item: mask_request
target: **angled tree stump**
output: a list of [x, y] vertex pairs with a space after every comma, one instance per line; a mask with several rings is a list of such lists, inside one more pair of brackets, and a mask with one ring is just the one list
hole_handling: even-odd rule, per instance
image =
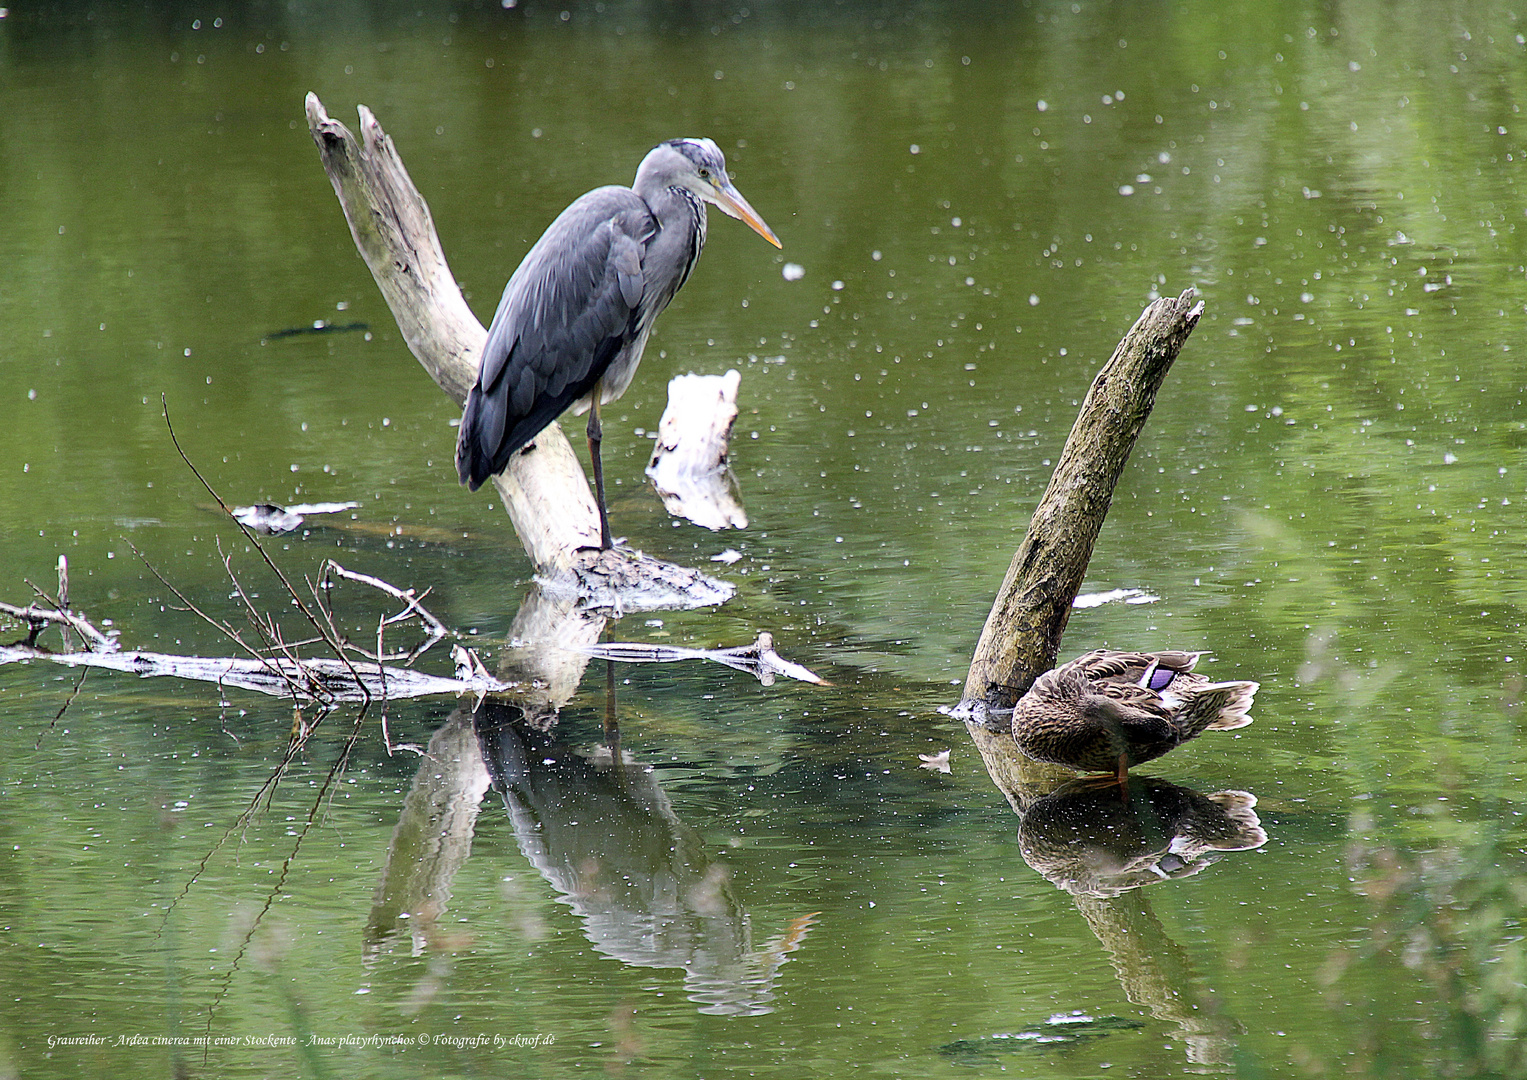
[[[1203, 312], [1191, 288], [1177, 297], [1155, 300], [1125, 336], [1091, 386], [1050, 481], [998, 593], [975, 650], [958, 715], [983, 726], [1006, 729], [990, 712], [1010, 709], [1039, 675], [1055, 666], [1061, 640], [1119, 478], [1168, 370]], [[997, 750], [978, 737], [984, 755]]]
[[[309, 127], [358, 247], [413, 354], [436, 383], [458, 406], [463, 404], [477, 373], [478, 357], [487, 333], [468, 306], [451, 273], [425, 201], [412, 182], [390, 138], [367, 107], [359, 106], [360, 137], [329, 116], [316, 95], [305, 98]], [[724, 601], [736, 590], [728, 583], [623, 548], [601, 553], [598, 511], [583, 470], [559, 424], [553, 422], [493, 480], [506, 510], [537, 575], [552, 583], [597, 592], [601, 606], [623, 611], [707, 605]], [[649, 594], [647, 582], [660, 579], [663, 588]]]

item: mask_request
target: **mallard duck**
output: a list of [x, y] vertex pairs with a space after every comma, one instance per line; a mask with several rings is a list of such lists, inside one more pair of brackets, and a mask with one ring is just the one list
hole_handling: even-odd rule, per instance
[[1084, 771], [1114, 773], [1123, 787], [1128, 768], [1164, 754], [1207, 730], [1232, 730], [1252, 723], [1248, 712], [1259, 684], [1253, 681], [1214, 682], [1191, 670], [1203, 654], [1175, 651], [1140, 653], [1095, 650], [1041, 675], [1013, 709], [1012, 733], [1020, 749], [1031, 758]]

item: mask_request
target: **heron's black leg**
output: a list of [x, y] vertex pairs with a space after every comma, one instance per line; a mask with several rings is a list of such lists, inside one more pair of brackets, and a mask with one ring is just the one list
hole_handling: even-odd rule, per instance
[[601, 548], [608, 551], [614, 547], [608, 520], [602, 471], [601, 451], [602, 431], [599, 400], [602, 387], [596, 386], [594, 391], [586, 430], [594, 476], [600, 518], [601, 534]]

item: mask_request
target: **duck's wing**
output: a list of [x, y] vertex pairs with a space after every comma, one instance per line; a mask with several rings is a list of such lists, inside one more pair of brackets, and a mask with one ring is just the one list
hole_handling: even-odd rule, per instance
[[1159, 694], [1145, 686], [1129, 682], [1108, 682], [1093, 687], [1094, 694], [1108, 700], [1123, 714], [1138, 713], [1167, 719], [1171, 718], [1171, 710]]
[[1172, 712], [1159, 695], [1148, 688], [1129, 682], [1107, 682], [1094, 685], [1091, 696], [1092, 710], [1107, 714], [1109, 719], [1118, 725], [1127, 741], [1141, 745], [1161, 743], [1175, 743], [1179, 738], [1179, 731]]
[[1150, 654], [1097, 649], [1077, 658], [1063, 667], [1073, 669], [1090, 679], [1098, 681], [1117, 679], [1136, 681], [1152, 660]]
[[1166, 651], [1149, 653], [1107, 650], [1098, 649], [1088, 653], [1063, 666], [1074, 669], [1094, 681], [1119, 681], [1139, 684], [1155, 691], [1163, 690], [1172, 683], [1177, 675], [1190, 672], [1204, 652]]

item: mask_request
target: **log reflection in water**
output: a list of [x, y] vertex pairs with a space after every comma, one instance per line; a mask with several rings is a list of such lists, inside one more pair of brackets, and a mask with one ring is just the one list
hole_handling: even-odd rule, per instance
[[636, 967], [683, 969], [688, 997], [701, 1005], [701, 1012], [728, 1015], [758, 1015], [771, 1011], [777, 969], [802, 941], [815, 915], [794, 919], [779, 937], [754, 950], [750, 919], [733, 894], [728, 867], [710, 858], [696, 834], [678, 818], [652, 770], [620, 751], [601, 746], [589, 752], [577, 751], [546, 733], [517, 722], [517, 711], [486, 700], [477, 713], [477, 728], [494, 788], [503, 796], [521, 851], [583, 922], [585, 935], [599, 952]]
[[1019, 842], [1024, 861], [1072, 896], [1073, 902], [1109, 955], [1127, 1000], [1177, 1027], [1190, 1063], [1221, 1066], [1231, 1060], [1238, 1024], [1218, 1011], [1217, 998], [1200, 985], [1185, 950], [1172, 939], [1153, 912], [1140, 885], [1194, 875], [1230, 851], [1258, 848], [1268, 839], [1254, 810], [1256, 799], [1247, 792], [1225, 791], [1210, 796], [1154, 778], [1131, 775], [1127, 798], [1112, 778], [1076, 779], [1074, 772], [1026, 758], [1010, 735], [968, 720], [966, 727], [993, 780], [1020, 818]]
[[1020, 850], [1026, 862], [1053, 883], [1072, 894], [1076, 906], [1109, 954], [1128, 1001], [1148, 1009], [1154, 1017], [1176, 1024], [1192, 1064], [1224, 1064], [1230, 1060], [1237, 1025], [1213, 1008], [1213, 999], [1200, 991], [1185, 950], [1171, 938], [1138, 889], [1144, 885], [1194, 875], [1230, 852], [1258, 848], [1268, 840], [1255, 813], [1255, 797], [1243, 791], [1223, 791], [1208, 795], [1152, 777], [1130, 776], [1127, 800], [1113, 779], [1073, 780], [1028, 803], [1019, 828]]
[[400, 940], [407, 940], [412, 956], [422, 955], [447, 908], [454, 877], [470, 855], [477, 815], [491, 782], [473, 729], [471, 707], [460, 707], [432, 737], [401, 810], [363, 936], [363, 960], [369, 965]]

